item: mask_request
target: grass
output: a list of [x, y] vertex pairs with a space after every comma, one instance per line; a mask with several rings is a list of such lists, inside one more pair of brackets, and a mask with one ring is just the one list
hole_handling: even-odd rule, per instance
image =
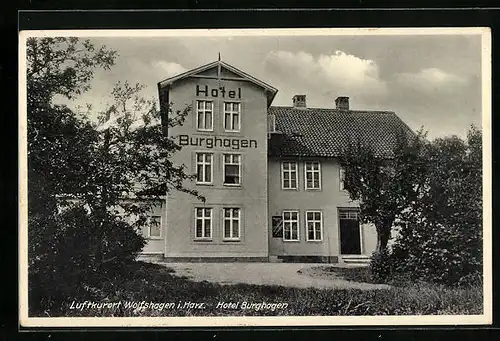
[[[128, 276], [118, 276], [111, 281], [102, 283], [99, 288], [92, 288], [93, 296], [72, 298], [59, 307], [43, 313], [44, 316], [218, 316], [259, 316], [356, 315], [403, 315], [456, 314], [482, 314], [482, 295], [481, 288], [449, 288], [442, 286], [418, 284], [402, 287], [392, 287], [388, 289], [367, 290], [351, 289], [302, 289], [279, 286], [263, 286], [242, 284], [234, 285], [223, 285], [206, 282], [194, 282], [184, 278], [172, 275], [172, 270], [160, 265], [136, 262], [128, 270]], [[102, 309], [97, 308], [71, 309], [71, 304], [84, 302], [86, 300], [97, 302], [121, 302], [121, 305]], [[364, 281], [365, 269], [336, 269], [345, 279]], [[126, 301], [156, 303], [155, 307], [142, 309], [124, 308]], [[261, 304], [250, 309], [243, 309], [243, 302], [252, 303], [282, 303], [281, 307], [269, 306], [264, 310]], [[238, 307], [216, 307], [219, 302], [239, 302]], [[203, 307], [183, 307], [184, 302], [204, 303]], [[175, 307], [167, 307], [166, 303], [173, 303]]]
[[332, 267], [327, 267], [323, 266], [316, 268], [328, 273], [328, 272], [333, 273], [338, 276], [345, 280], [356, 282], [367, 283], [372, 283], [372, 280], [370, 272], [369, 267], [352, 267], [348, 268]]

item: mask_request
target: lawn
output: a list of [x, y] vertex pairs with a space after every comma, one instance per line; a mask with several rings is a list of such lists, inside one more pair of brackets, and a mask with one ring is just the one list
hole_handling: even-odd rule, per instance
[[[100, 286], [89, 290], [89, 296], [73, 298], [64, 303], [60, 308], [41, 313], [33, 312], [33, 316], [173, 316], [220, 316], [253, 315], [258, 316], [357, 315], [476, 314], [482, 314], [482, 292], [481, 287], [455, 288], [426, 284], [416, 284], [401, 286], [393, 286], [388, 289], [367, 290], [351, 289], [302, 289], [279, 286], [237, 285], [223, 285], [205, 282], [194, 282], [184, 278], [173, 276], [171, 270], [161, 265], [139, 262], [134, 262], [127, 270], [127, 274], [117, 276], [111, 280], [102, 282]], [[337, 275], [345, 279], [363, 282], [368, 280], [366, 269], [333, 269]], [[107, 302], [107, 306], [99, 307], [91, 304]], [[125, 307], [128, 302], [139, 306]]]

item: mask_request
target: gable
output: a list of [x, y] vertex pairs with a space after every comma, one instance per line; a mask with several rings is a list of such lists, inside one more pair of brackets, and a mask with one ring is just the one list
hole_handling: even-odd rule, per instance
[[176, 82], [189, 78], [197, 78], [237, 80], [245, 81], [263, 89], [265, 91], [267, 99], [267, 106], [269, 107], [275, 96], [278, 90], [266, 83], [232, 66], [219, 60], [214, 62], [213, 62], [166, 79], [157, 83], [159, 89], [168, 88]]
[[221, 68], [221, 77], [237, 78], [244, 79], [241, 76], [225, 68]]
[[[191, 77], [195, 77], [199, 76], [215, 78], [219, 77], [219, 72], [217, 67], [214, 67], [207, 70], [191, 75]], [[231, 71], [224, 67], [221, 67], [220, 72], [220, 78], [235, 78], [244, 80], [244, 78], [237, 74]]]

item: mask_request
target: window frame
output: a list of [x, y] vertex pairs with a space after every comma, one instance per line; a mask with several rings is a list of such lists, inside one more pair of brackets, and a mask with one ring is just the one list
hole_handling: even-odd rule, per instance
[[[241, 132], [242, 128], [241, 126], [242, 106], [241, 102], [233, 101], [224, 101], [223, 104], [224, 105], [223, 110], [223, 127], [225, 132]], [[226, 113], [230, 113], [231, 119], [231, 126], [233, 122], [233, 115], [236, 114], [238, 115], [238, 129], [228, 129], [226, 126]], [[237, 104], [238, 108], [238, 112], [232, 111], [226, 112], [226, 104], [228, 104], [232, 105]]]
[[[206, 241], [210, 241], [213, 239], [213, 235], [214, 211], [213, 207], [195, 207], [194, 211], [194, 239], [197, 240]], [[207, 210], [207, 208], [210, 212], [210, 236], [206, 236], [204, 235], [205, 231], [205, 221], [207, 218], [205, 215], [205, 210]], [[198, 237], [197, 234], [197, 223], [198, 219], [202, 219], [202, 236]], [[198, 217], [197, 213], [199, 209], [203, 210], [203, 215], [202, 217]]]
[[[196, 180], [196, 184], [201, 185], [212, 185], [214, 182], [214, 153], [208, 152], [195, 152]], [[210, 182], [205, 181], [199, 181], [198, 176], [198, 166], [202, 164], [203, 174], [203, 180], [207, 179], [206, 178], [205, 166], [209, 164], [210, 166]], [[210, 163], [206, 163], [206, 158], [207, 154], [211, 156], [210, 161], [211, 159]], [[200, 163], [198, 160], [198, 155], [203, 155], [203, 161]]]
[[[298, 190], [299, 186], [299, 182], [298, 175], [299, 177], [299, 172], [298, 167], [299, 169], [298, 162], [296, 161], [288, 161], [284, 160], [286, 161], [281, 161], [281, 189], [284, 190]], [[285, 175], [284, 177], [285, 172], [284, 165], [286, 163], [295, 164], [295, 169], [294, 171], [296, 175], [295, 180], [295, 187], [285, 187]], [[291, 170], [287, 170], [287, 171], [290, 175], [290, 185], [291, 183], [291, 175], [292, 171]]]
[[[161, 215], [151, 215], [146, 219], [148, 219], [147, 232], [147, 239], [155, 240], [162, 239], [163, 237], [162, 224], [163, 220]], [[157, 217], [158, 217], [160, 221], [159, 222], [159, 229], [160, 235], [158, 236], [152, 236], [151, 233], [151, 225], [150, 223], [153, 217], [154, 218]]]
[[[313, 160], [311, 161], [304, 161], [303, 165], [304, 169], [304, 190], [309, 191], [321, 191], [322, 187], [322, 171], [321, 162], [318, 160]], [[311, 172], [313, 177], [312, 180], [314, 186], [314, 174], [317, 173], [318, 175], [318, 187], [308, 187], [307, 180], [307, 176], [308, 172]], [[316, 163], [318, 164], [318, 168], [317, 170], [311, 169], [312, 170], [307, 170], [307, 164], [314, 164]]]
[[[323, 212], [320, 210], [309, 210], [305, 211], [305, 225], [306, 241], [311, 242], [322, 242], [323, 240], [323, 224], [324, 226], [323, 219]], [[316, 230], [314, 225], [313, 227], [313, 234], [315, 239], [309, 239], [309, 222], [313, 222], [314, 223], [318, 222], [318, 220], [314, 219], [314, 215], [315, 213], [319, 213], [320, 214], [320, 218], [319, 222], [320, 226], [320, 238], [318, 239], [316, 235]], [[314, 220], [309, 220], [308, 217], [308, 213], [313, 213], [313, 219]]]
[[[339, 208], [339, 219], [358, 220], [360, 220], [359, 215], [359, 208]], [[347, 217], [342, 217], [342, 215], [343, 213], [347, 213]], [[352, 212], [353, 214], [354, 212], [355, 218], [350, 217]]]
[[345, 178], [345, 169], [343, 167], [339, 167], [339, 191], [343, 191], [342, 192], [346, 191], [345, 188], [344, 184]]
[[[283, 239], [282, 237], [283, 242], [300, 242], [300, 211], [298, 210], [284, 210], [282, 211], [283, 233]], [[297, 239], [287, 239], [286, 236], [286, 232], [285, 227], [287, 222], [291, 223], [296, 222], [297, 224]], [[285, 220], [285, 213], [290, 213], [292, 217], [293, 212], [297, 214], [297, 218], [295, 219]], [[293, 225], [291, 225], [290, 230], [290, 237], [293, 235], [292, 230]]]
[[[223, 186], [234, 187], [241, 187], [242, 185], [242, 154], [240, 153], [229, 153], [225, 152], [227, 153], [222, 153], [222, 176], [223, 176], [222, 180]], [[232, 161], [233, 156], [237, 156], [238, 158], [238, 171], [239, 183], [226, 183], [226, 171], [225, 167], [226, 165], [225, 156], [227, 155], [231, 157], [231, 163], [228, 163], [228, 165], [236, 165]]]
[[[242, 218], [241, 220], [242, 211], [241, 207], [223, 207], [221, 211], [222, 211], [222, 240], [225, 241], [241, 241], [241, 230]], [[233, 232], [233, 223], [236, 219], [233, 215], [233, 210], [236, 210], [234, 209], [238, 210], [238, 219], [237, 217], [238, 225], [238, 237], [236, 237], [232, 236]], [[226, 220], [230, 220], [230, 237], [226, 237], [225, 232], [225, 224]], [[230, 217], [225, 217], [225, 213], [226, 209], [230, 211]]]
[[[213, 132], [214, 130], [214, 120], [215, 104], [213, 100], [196, 99], [196, 129], [199, 131], [204, 131]], [[202, 111], [204, 115], [203, 116], [203, 122], [206, 126], [205, 117], [206, 119], [206, 112], [208, 111], [206, 108], [206, 103], [211, 103], [211, 122], [210, 127], [212, 127], [208, 129], [206, 128], [200, 128], [200, 123], [199, 116], [200, 110], [198, 106], [200, 102], [204, 102], [204, 108]]]

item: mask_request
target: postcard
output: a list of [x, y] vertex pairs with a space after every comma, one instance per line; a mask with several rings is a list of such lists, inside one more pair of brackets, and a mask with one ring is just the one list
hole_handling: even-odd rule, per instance
[[20, 325], [24, 327], [159, 326], [310, 326], [475, 325], [492, 323], [491, 180], [491, 36], [488, 27], [457, 28], [236, 29], [19, 31], [19, 63], [19, 270]]

